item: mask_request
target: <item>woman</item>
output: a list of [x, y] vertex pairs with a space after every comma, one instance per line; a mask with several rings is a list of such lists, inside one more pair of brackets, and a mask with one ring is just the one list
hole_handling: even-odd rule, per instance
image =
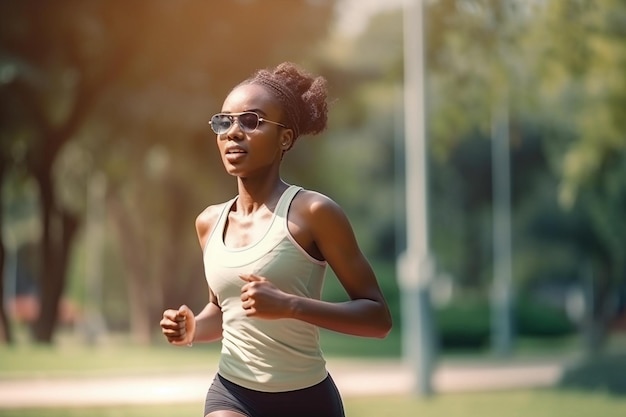
[[[237, 178], [238, 196], [225, 203], [209, 206], [196, 219], [196, 228], [204, 258], [205, 273], [209, 288], [209, 303], [195, 316], [187, 306], [165, 310], [160, 324], [167, 341], [176, 345], [223, 340], [218, 372], [208, 392], [205, 405], [205, 416], [219, 417], [296, 416], [344, 416], [341, 397], [327, 371], [319, 348], [318, 327], [353, 335], [384, 338], [392, 326], [388, 308], [371, 267], [359, 248], [349, 221], [340, 207], [326, 196], [288, 184], [280, 178], [280, 167], [283, 156], [301, 135], [320, 133], [327, 125], [326, 79], [309, 74], [291, 63], [284, 63], [271, 70], [260, 70], [232, 90], [223, 103], [222, 111], [211, 118], [211, 127], [217, 135], [217, 145], [226, 171]], [[331, 267], [348, 294], [350, 301], [334, 304], [320, 300], [326, 264]]]

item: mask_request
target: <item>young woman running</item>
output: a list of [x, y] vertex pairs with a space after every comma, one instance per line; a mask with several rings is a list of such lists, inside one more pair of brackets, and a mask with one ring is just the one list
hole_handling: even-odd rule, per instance
[[[171, 344], [180, 345], [221, 340], [222, 345], [218, 371], [206, 397], [204, 416], [219, 417], [324, 417], [345, 416], [341, 397], [327, 369], [320, 349], [318, 327], [356, 336], [384, 338], [392, 326], [389, 310], [371, 266], [360, 250], [352, 228], [343, 210], [327, 196], [286, 183], [281, 177], [280, 168], [284, 155], [302, 135], [314, 135], [325, 129], [327, 122], [327, 85], [324, 77], [312, 75], [292, 63], [285, 62], [270, 70], [260, 70], [234, 88], [225, 99], [221, 112], [212, 117], [210, 123], [226, 171], [237, 179], [238, 195], [229, 201], [207, 207], [196, 219], [197, 234], [203, 251], [205, 274], [209, 289], [209, 301], [197, 316], [186, 306], [166, 310], [160, 323], [164, 335]], [[334, 303], [321, 300], [322, 285], [327, 265], [333, 270], [349, 296], [349, 301]]]

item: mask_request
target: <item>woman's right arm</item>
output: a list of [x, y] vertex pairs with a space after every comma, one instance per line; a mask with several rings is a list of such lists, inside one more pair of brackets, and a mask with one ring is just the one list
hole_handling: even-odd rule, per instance
[[[209, 302], [200, 313], [195, 316], [196, 328], [194, 341], [201, 342], [209, 342], [221, 339], [222, 335], [222, 312], [217, 297], [209, 287]], [[210, 206], [200, 213], [196, 219], [195, 226], [200, 246], [203, 254], [210, 235], [218, 219], [222, 206]]]
[[211, 289], [209, 289], [209, 302], [200, 313], [195, 316], [195, 333], [193, 336], [192, 342], [210, 342], [222, 339], [222, 312], [217, 301], [217, 299]]
[[[222, 335], [222, 313], [217, 298], [209, 287], [209, 301], [200, 313], [194, 316], [193, 312], [186, 305], [182, 305], [178, 310], [172, 309], [165, 310], [160, 324], [162, 332], [169, 342], [176, 345], [189, 345], [194, 342], [209, 342], [221, 339]], [[208, 240], [211, 231], [216, 221], [219, 212], [215, 206], [211, 206], [206, 209], [197, 217], [195, 225], [200, 245], [203, 250]]]
[[211, 290], [209, 290], [210, 296], [210, 301], [199, 314], [194, 316], [193, 312], [186, 305], [182, 305], [178, 310], [170, 309], [164, 311], [160, 325], [163, 333], [169, 343], [176, 345], [190, 345], [194, 342], [211, 342], [221, 339], [222, 335], [222, 313], [220, 307], [216, 304], [215, 299]]

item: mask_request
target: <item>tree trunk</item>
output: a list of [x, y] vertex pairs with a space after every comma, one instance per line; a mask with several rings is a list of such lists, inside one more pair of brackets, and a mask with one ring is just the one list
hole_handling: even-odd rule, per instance
[[64, 290], [66, 281], [66, 271], [69, 260], [71, 244], [78, 228], [79, 222], [77, 217], [66, 212], [60, 210], [54, 206], [52, 184], [49, 175], [37, 175], [37, 179], [40, 189], [43, 234], [42, 232], [42, 266], [39, 278], [40, 312], [34, 328], [34, 336], [36, 341], [40, 343], [49, 344], [53, 343], [53, 337], [58, 321], [60, 300]]
[[[4, 266], [6, 257], [5, 256], [6, 251], [5, 250], [4, 241], [0, 238], [0, 344], [12, 345], [13, 341], [12, 333], [6, 310], [4, 292]], [[2, 236], [2, 222], [0, 221], [0, 236]], [[0, 204], [0, 219], [2, 218], [2, 208]], [[1, 175], [0, 177], [0, 191], [2, 182]]]
[[483, 247], [481, 243], [481, 233], [482, 223], [476, 207], [466, 209], [464, 223], [464, 234], [463, 239], [466, 243], [464, 257], [462, 265], [462, 285], [467, 288], [476, 289], [480, 288], [482, 283], [484, 263], [484, 258]]
[[606, 345], [609, 335], [609, 326], [613, 311], [611, 307], [613, 304], [610, 299], [613, 295], [614, 288], [610, 285], [610, 280], [612, 272], [612, 268], [607, 264], [607, 260], [603, 260], [602, 262], [598, 263], [589, 262], [586, 273], [585, 282], [587, 286], [587, 298], [588, 308], [587, 315], [584, 321], [582, 330], [584, 351], [587, 356], [592, 358], [602, 353]]
[[[0, 344], [5, 344], [9, 345], [13, 343], [13, 338], [12, 331], [8, 317], [5, 303], [4, 288], [4, 283], [5, 279], [4, 274], [4, 269], [6, 258], [6, 251], [3, 237], [3, 222], [2, 224], [3, 215], [2, 204], [0, 204]], [[2, 194], [2, 190], [4, 183], [4, 174], [6, 171], [6, 160], [0, 156], [0, 195]]]
[[117, 195], [112, 195], [108, 200], [109, 211], [112, 215], [123, 259], [129, 273], [126, 280], [128, 292], [129, 322], [131, 337], [134, 342], [143, 345], [150, 344], [152, 330], [156, 324], [151, 322], [151, 314], [152, 290], [149, 278], [150, 272], [146, 260], [146, 240], [142, 238], [132, 223], [130, 215], [125, 210], [122, 203]]

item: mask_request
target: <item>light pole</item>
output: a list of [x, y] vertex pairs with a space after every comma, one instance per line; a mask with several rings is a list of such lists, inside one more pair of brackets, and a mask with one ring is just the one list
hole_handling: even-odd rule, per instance
[[512, 20], [508, 15], [511, 10], [505, 2], [499, 2], [496, 15], [500, 17], [495, 21], [493, 34], [496, 39], [496, 55], [497, 63], [494, 67], [493, 78], [496, 87], [492, 112], [492, 176], [493, 198], [493, 279], [491, 290], [491, 338], [493, 352], [500, 356], [508, 356], [512, 353], [513, 341], [513, 306], [514, 302], [512, 260], [511, 199], [511, 171], [509, 105], [510, 101], [509, 92], [510, 54], [507, 50], [507, 45], [501, 41], [502, 33], [506, 33], [507, 27]]
[[432, 392], [432, 373], [434, 354], [432, 331], [432, 318], [429, 294], [429, 287], [433, 274], [428, 244], [427, 199], [427, 162], [425, 130], [423, 11], [422, 0], [406, 0], [404, 6], [404, 94], [405, 116], [405, 168], [407, 251], [398, 257], [398, 266], [399, 286], [401, 291], [402, 313], [403, 357], [415, 374], [414, 391], [419, 396], [429, 396]]
[[513, 294], [511, 233], [510, 170], [509, 123], [508, 110], [508, 97], [505, 93], [502, 99], [498, 101], [493, 111], [492, 146], [493, 219], [493, 245], [494, 273], [491, 291], [491, 322], [492, 348], [495, 354], [502, 356], [507, 356], [512, 352], [513, 334], [512, 324]]

